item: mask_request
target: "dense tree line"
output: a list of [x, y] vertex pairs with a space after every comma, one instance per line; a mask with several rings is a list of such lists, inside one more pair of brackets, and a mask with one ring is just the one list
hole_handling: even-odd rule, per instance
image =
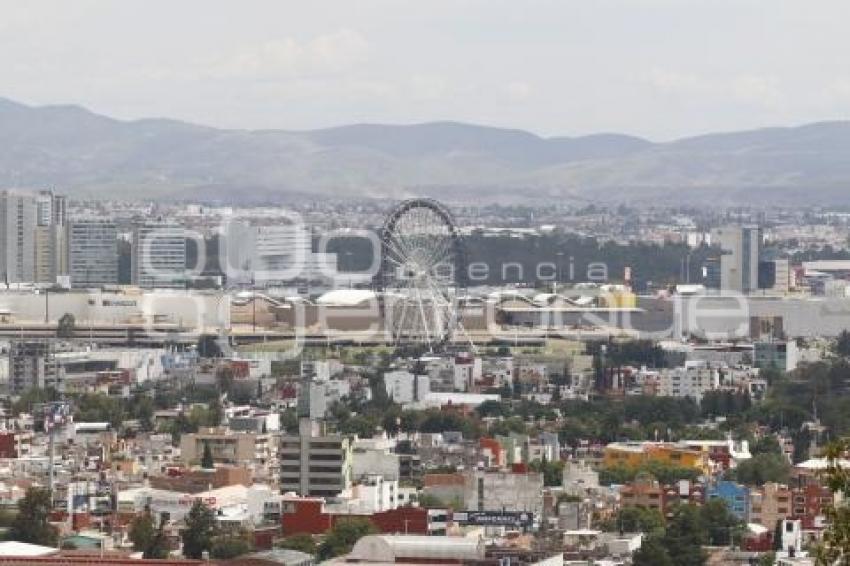
[[743, 525], [728, 509], [724, 500], [715, 499], [708, 501], [702, 506], [684, 504], [676, 505], [669, 520], [659, 521], [659, 512], [650, 510], [639, 511], [623, 509], [613, 522], [614, 527], [629, 526], [646, 531], [647, 536], [633, 558], [633, 565], [638, 566], [657, 566], [661, 565], [682, 566], [700, 566], [706, 563], [707, 558], [703, 545], [720, 546], [727, 546], [739, 535]]
[[[689, 254], [690, 282], [701, 281], [701, 269], [705, 259], [718, 254], [717, 250], [705, 246], [693, 249], [682, 243], [667, 243], [663, 245], [641, 242], [622, 244], [611, 241], [601, 242], [595, 238], [556, 231], [552, 233], [518, 238], [507, 236], [489, 236], [477, 231], [463, 238], [468, 261], [486, 264], [489, 268], [486, 277], [474, 283], [490, 285], [510, 283], [543, 284], [537, 267], [544, 264], [553, 264], [552, 268], [541, 270], [543, 277], [553, 276], [565, 282], [586, 282], [590, 264], [602, 262], [607, 266], [609, 281], [622, 281], [626, 266], [632, 267], [633, 280], [640, 288], [651, 282], [655, 285], [666, 285], [684, 280], [683, 267]], [[328, 251], [338, 254], [341, 270], [362, 271], [371, 265], [373, 254], [371, 243], [363, 238], [337, 238], [329, 243]], [[522, 266], [516, 268], [507, 264]]]

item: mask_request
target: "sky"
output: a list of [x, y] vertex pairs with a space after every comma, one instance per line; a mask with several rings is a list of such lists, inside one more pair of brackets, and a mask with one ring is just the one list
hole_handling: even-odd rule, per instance
[[411, 0], [0, 0], [0, 96], [28, 104], [79, 104], [99, 113], [125, 119], [166, 117], [226, 128], [311, 129], [353, 123], [410, 123], [449, 120], [524, 129], [546, 136], [622, 132], [662, 141], [703, 133], [846, 119], [850, 113], [850, 3], [845, 0]]

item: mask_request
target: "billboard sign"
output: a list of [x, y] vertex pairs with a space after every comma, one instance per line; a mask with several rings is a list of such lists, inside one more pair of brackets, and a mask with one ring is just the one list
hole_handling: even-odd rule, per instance
[[452, 514], [452, 520], [463, 525], [495, 526], [516, 527], [531, 527], [534, 522], [534, 517], [533, 513], [521, 511], [457, 511]]

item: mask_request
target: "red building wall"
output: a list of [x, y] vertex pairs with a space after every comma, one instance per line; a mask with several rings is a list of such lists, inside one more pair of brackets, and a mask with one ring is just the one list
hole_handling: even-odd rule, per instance
[[0, 458], [17, 458], [18, 456], [15, 447], [15, 434], [12, 432], [4, 432], [0, 434]]
[[411, 534], [424, 535], [428, 534], [428, 510], [418, 507], [401, 507], [393, 510], [373, 514], [370, 519], [376, 526], [381, 533], [392, 534]]
[[323, 501], [316, 499], [305, 499], [294, 501], [285, 501], [282, 522], [283, 536], [289, 536], [295, 534], [320, 534], [329, 530], [332, 526], [333, 516], [323, 512]]
[[381, 533], [428, 534], [428, 513], [426, 509], [417, 507], [402, 507], [393, 510], [367, 515], [332, 514], [324, 512], [322, 499], [285, 500], [282, 521], [282, 534], [286, 537], [296, 534], [322, 534], [330, 530], [337, 521], [344, 520], [350, 517], [360, 517], [369, 519]]

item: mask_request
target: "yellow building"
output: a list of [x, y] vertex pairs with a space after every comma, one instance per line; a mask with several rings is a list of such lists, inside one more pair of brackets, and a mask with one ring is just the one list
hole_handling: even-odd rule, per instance
[[608, 285], [602, 286], [599, 298], [600, 306], [607, 308], [618, 309], [633, 309], [637, 307], [637, 297], [628, 287], [619, 285]]
[[667, 464], [673, 466], [696, 469], [703, 473], [709, 473], [709, 461], [707, 453], [700, 450], [695, 450], [683, 445], [668, 443], [636, 442], [619, 442], [610, 444], [605, 448], [603, 462], [605, 467], [638, 467], [651, 461]]

